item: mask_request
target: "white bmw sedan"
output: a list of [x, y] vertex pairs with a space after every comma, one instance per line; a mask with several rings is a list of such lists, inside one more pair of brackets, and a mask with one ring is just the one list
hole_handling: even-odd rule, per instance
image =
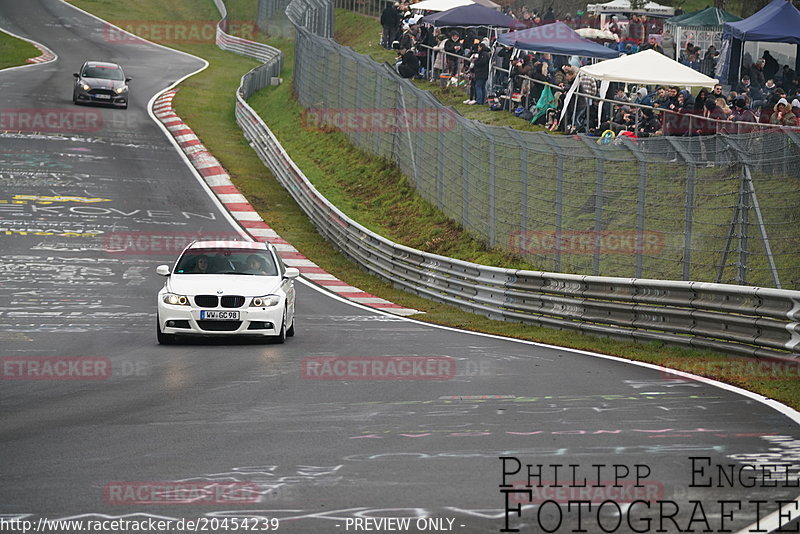
[[218, 241], [199, 241], [191, 244], [183, 251], [172, 269], [167, 265], [157, 266], [157, 273], [167, 278], [165, 284], [158, 294], [157, 338], [160, 344], [169, 344], [181, 336], [212, 336], [229, 335], [259, 337], [283, 343], [287, 336], [294, 336], [295, 302], [294, 280], [300, 273], [296, 268], [286, 267], [272, 245], [258, 242]]

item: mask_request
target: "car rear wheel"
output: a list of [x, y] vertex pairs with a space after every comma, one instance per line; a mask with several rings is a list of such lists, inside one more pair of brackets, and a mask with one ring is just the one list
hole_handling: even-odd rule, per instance
[[157, 334], [157, 340], [159, 344], [165, 345], [174, 344], [176, 341], [176, 336], [173, 334], [166, 334], [161, 331], [159, 318], [157, 318], [156, 326]]

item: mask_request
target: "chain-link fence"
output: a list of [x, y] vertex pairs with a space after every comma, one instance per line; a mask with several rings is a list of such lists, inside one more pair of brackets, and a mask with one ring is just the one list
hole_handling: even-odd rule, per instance
[[800, 288], [800, 140], [796, 133], [776, 130], [740, 135], [622, 139], [605, 146], [594, 138], [519, 131], [466, 119], [385, 66], [315, 33], [328, 35], [333, 23], [329, 3], [293, 1], [286, 13], [297, 27], [294, 76], [295, 91], [310, 123], [343, 130], [357, 147], [396, 162], [423, 197], [488, 245], [515, 252], [538, 270], [607, 276], [708, 281], [788, 288]]

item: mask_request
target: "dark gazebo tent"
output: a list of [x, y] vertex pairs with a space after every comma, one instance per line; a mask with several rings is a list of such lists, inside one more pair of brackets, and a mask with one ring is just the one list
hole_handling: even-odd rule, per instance
[[519, 27], [521, 24], [513, 18], [503, 14], [494, 9], [477, 4], [458, 7], [445, 11], [422, 17], [419, 22], [424, 23], [431, 24], [438, 27], [472, 27], [479, 26], [509, 28]]
[[[800, 45], [800, 11], [787, 0], [773, 0], [770, 4], [750, 17], [741, 21], [725, 24], [722, 38], [730, 43], [727, 53], [727, 78], [729, 83], [734, 84], [738, 81], [744, 47], [744, 42], [751, 41], [786, 43]], [[800, 70], [800, 53], [796, 53], [796, 71]]]
[[554, 54], [607, 59], [612, 59], [620, 56], [620, 52], [616, 51], [584, 38], [561, 21], [550, 24], [519, 31], [510, 32], [499, 36], [498, 41], [504, 45], [537, 52]]

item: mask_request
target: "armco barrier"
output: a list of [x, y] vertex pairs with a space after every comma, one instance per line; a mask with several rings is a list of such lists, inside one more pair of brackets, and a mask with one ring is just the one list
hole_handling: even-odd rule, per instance
[[[346, 255], [368, 270], [411, 292], [495, 319], [515, 321], [638, 341], [659, 341], [757, 356], [796, 356], [800, 351], [800, 291], [707, 283], [585, 276], [496, 268], [427, 253], [397, 244], [367, 229], [349, 218], [321, 195], [292, 160], [263, 121], [244, 99], [269, 83], [247, 74], [237, 92], [236, 119], [255, 151], [307, 214], [322, 234]], [[297, 14], [304, 0], [295, 0], [291, 6]]]

